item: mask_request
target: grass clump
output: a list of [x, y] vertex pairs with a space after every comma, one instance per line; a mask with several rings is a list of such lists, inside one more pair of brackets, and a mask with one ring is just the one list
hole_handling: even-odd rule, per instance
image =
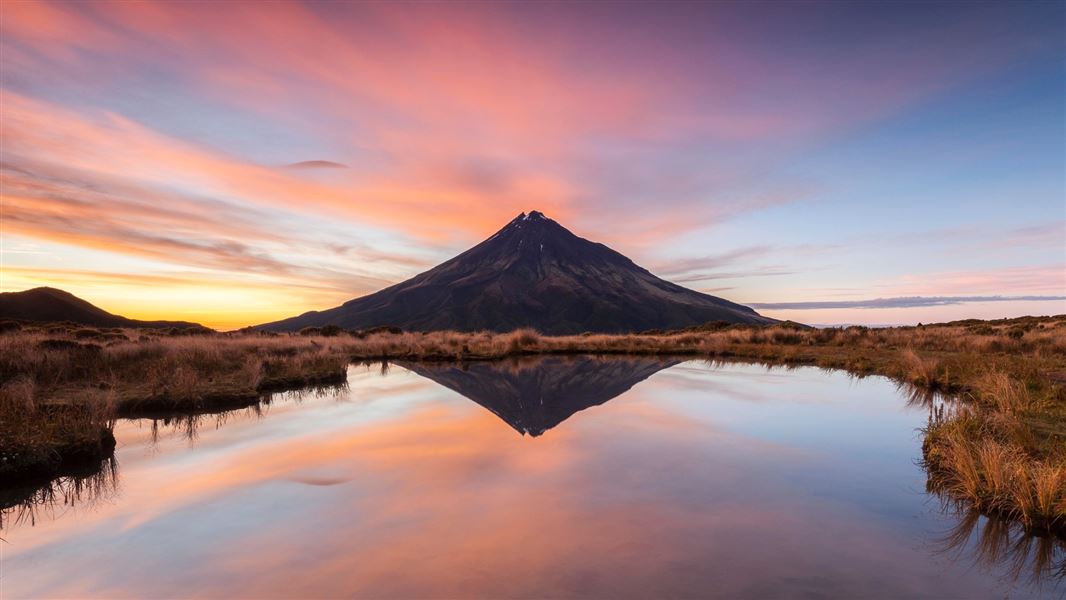
[[0, 388], [0, 481], [26, 477], [46, 477], [89, 464], [97, 464], [113, 452], [115, 441], [112, 433], [113, 407], [109, 393], [93, 389], [85, 390], [80, 402], [64, 402], [51, 400], [41, 395], [39, 387], [28, 377], [22, 376], [5, 381]]
[[975, 380], [967, 393], [972, 400], [933, 416], [927, 429], [923, 449], [931, 489], [945, 492], [953, 497], [966, 499], [982, 511], [1022, 523], [1026, 528], [1062, 532], [1066, 527], [1066, 433], [1063, 429], [1063, 406], [1066, 401], [1061, 387], [1044, 383], [1037, 379], [1023, 381], [1002, 372], [990, 372]]
[[[313, 339], [257, 338], [222, 335], [165, 335], [137, 330], [85, 333], [85, 329], [58, 327], [33, 330], [11, 330], [0, 336], [0, 482], [63, 472], [68, 467], [105, 458], [115, 447], [111, 427], [116, 416], [166, 411], [187, 411], [245, 406], [257, 402], [261, 392], [308, 384], [343, 381], [349, 359], [342, 350], [319, 344]], [[113, 338], [101, 344], [100, 337]]]

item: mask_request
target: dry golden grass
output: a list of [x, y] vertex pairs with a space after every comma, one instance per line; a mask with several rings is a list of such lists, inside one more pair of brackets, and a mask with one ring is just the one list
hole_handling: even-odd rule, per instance
[[[1066, 527], [1066, 395], [1063, 390], [1063, 356], [1057, 343], [1060, 339], [1043, 328], [1040, 338], [1051, 348], [1014, 357], [1014, 361], [989, 359], [986, 368], [973, 370], [976, 374], [958, 382], [968, 401], [934, 417], [927, 428], [924, 449], [931, 485], [958, 498], [965, 498], [984, 511], [1001, 515], [1020, 522], [1030, 528], [1063, 531]], [[922, 367], [914, 367], [916, 376], [920, 378]], [[1018, 340], [1025, 337], [1014, 335], [1009, 339]]]
[[[1005, 514], [1033, 528], [1063, 529], [1066, 524], [1066, 345], [1066, 316], [992, 321], [969, 321], [913, 327], [812, 329], [788, 323], [762, 327], [714, 324], [682, 331], [616, 335], [543, 336], [528, 328], [506, 333], [444, 331], [424, 333], [377, 330], [345, 333], [336, 328], [305, 332], [301, 335], [276, 335], [245, 332], [228, 334], [164, 335], [160, 332], [59, 327], [28, 327], [0, 334], [0, 431], [8, 447], [18, 447], [22, 440], [62, 439], [64, 430], [96, 430], [119, 411], [196, 408], [229, 402], [253, 402], [261, 390], [342, 379], [348, 361], [385, 359], [470, 361], [539, 354], [659, 354], [741, 359], [845, 369], [858, 374], [881, 374], [926, 390], [958, 394], [969, 401], [932, 419], [926, 435], [925, 456], [932, 486], [954, 497], [967, 499], [983, 510]], [[56, 413], [54, 424], [39, 427], [40, 415]], [[54, 409], [63, 405], [92, 407], [84, 411]]]
[[951, 497], [967, 499], [982, 510], [1021, 522], [1029, 528], [1061, 531], [1066, 510], [1066, 470], [1062, 467], [1066, 455], [1061, 448], [1049, 447], [1046, 452], [1026, 452], [1021, 446], [1011, 444], [973, 413], [957, 420], [949, 419], [930, 428], [925, 443], [926, 460], [930, 468], [930, 483], [935, 490], [948, 492]]
[[282, 387], [344, 380], [348, 357], [340, 348], [318, 345], [315, 340], [293, 338], [243, 337], [216, 335], [160, 337], [130, 330], [121, 335], [109, 331], [104, 344], [101, 336], [87, 336], [85, 328], [73, 331], [55, 327], [44, 330], [25, 330], [0, 334], [0, 480], [28, 476], [41, 476], [106, 456], [114, 446], [109, 424], [120, 414], [245, 405], [256, 402], [261, 391]]
[[110, 390], [119, 409], [146, 403], [192, 407], [199, 402], [219, 396], [253, 395], [261, 389], [331, 380], [343, 378], [348, 359], [346, 351], [336, 344], [322, 344], [311, 338], [281, 338], [219, 335], [158, 338], [147, 336], [102, 345], [75, 341], [54, 333], [21, 333], [0, 335], [0, 382], [27, 381], [35, 400], [51, 404], [72, 402], [87, 389]]
[[78, 403], [50, 404], [42, 401], [38, 394], [38, 387], [30, 377], [20, 376], [4, 381], [0, 386], [0, 481], [30, 471], [55, 472], [66, 462], [67, 466], [93, 462], [97, 464], [114, 449], [114, 439], [110, 431], [114, 416], [114, 409], [111, 394], [104, 390], [86, 389]]

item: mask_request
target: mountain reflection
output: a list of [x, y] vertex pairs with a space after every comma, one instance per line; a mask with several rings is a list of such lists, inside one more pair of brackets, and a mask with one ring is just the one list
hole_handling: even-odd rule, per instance
[[545, 357], [498, 362], [478, 362], [462, 364], [432, 364], [400, 361], [396, 364], [458, 393], [491, 411], [521, 434], [536, 437], [553, 428], [577, 412], [609, 401], [659, 371], [678, 364], [682, 360], [651, 357], [608, 358], [587, 356]]

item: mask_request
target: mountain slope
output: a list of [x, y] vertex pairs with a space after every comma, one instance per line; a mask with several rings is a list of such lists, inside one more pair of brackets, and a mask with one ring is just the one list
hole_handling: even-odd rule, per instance
[[654, 329], [680, 328], [717, 320], [739, 323], [770, 323], [774, 320], [760, 316], [752, 309], [662, 280], [607, 246], [582, 239], [537, 211], [521, 214], [490, 238], [448, 261], [409, 280], [330, 309], [259, 326], [267, 330], [292, 331], [311, 326], [336, 325], [350, 329], [389, 325], [409, 330], [482, 330], [505, 331], [530, 326], [546, 334], [570, 334], [588, 331], [617, 333]]
[[48, 287], [40, 287], [18, 292], [0, 293], [0, 319], [46, 322], [68, 321], [80, 324], [98, 327], [127, 327], [131, 328], [154, 327], [163, 328], [168, 327], [183, 328], [202, 327], [198, 324], [181, 321], [140, 321], [109, 313], [98, 307], [65, 291]]

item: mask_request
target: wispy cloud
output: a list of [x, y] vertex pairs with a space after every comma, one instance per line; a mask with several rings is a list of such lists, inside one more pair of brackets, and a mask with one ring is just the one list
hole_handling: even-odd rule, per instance
[[[816, 270], [820, 267], [805, 265], [794, 259], [806, 258], [838, 250], [840, 246], [832, 244], [805, 244], [789, 246], [761, 245], [747, 246], [724, 252], [700, 257], [691, 257], [653, 263], [652, 271], [658, 275], [678, 283], [686, 283], [724, 279], [740, 279], [744, 278], [791, 275], [806, 271]], [[757, 264], [767, 259], [777, 261], [789, 259], [794, 261], [795, 267], [777, 262], [770, 264]]]
[[910, 274], [869, 285], [876, 293], [889, 294], [895, 296], [920, 295], [992, 295], [1001, 290], [1007, 290], [1035, 295], [1055, 295], [1066, 289], [1066, 263], [966, 270], [960, 271], [938, 271], [921, 274]]
[[1019, 226], [1007, 227], [988, 223], [910, 232], [885, 236], [881, 239], [865, 239], [866, 243], [875, 242], [880, 244], [891, 243], [896, 244], [951, 245], [961, 252], [977, 250], [997, 250], [1027, 248], [1063, 247], [1066, 243], [1066, 220], [1053, 220], [1055, 221]]
[[668, 277], [687, 274], [697, 271], [714, 270], [714, 269], [735, 267], [738, 262], [758, 258], [762, 258], [770, 254], [776, 249], [772, 246], [764, 245], [743, 247], [717, 254], [698, 257], [683, 258], [669, 261], [663, 261], [653, 266], [652, 270], [661, 276]]
[[[258, 8], [231, 2], [208, 15], [186, 4], [149, 2], [123, 5], [14, 3], [4, 14], [5, 69], [15, 82], [44, 71], [69, 92], [86, 92], [100, 101], [101, 77], [111, 85], [134, 84], [151, 72], [188, 84], [190, 93], [267, 118], [306, 128], [348, 156], [294, 164], [317, 169], [329, 163], [356, 165], [342, 189], [300, 187], [237, 161], [200, 160], [186, 152], [158, 152], [155, 144], [129, 144], [125, 159], [170, 159], [189, 176], [206, 172], [247, 199], [338, 211], [347, 218], [368, 219], [425, 236], [432, 223], [477, 234], [487, 233], [513, 213], [533, 207], [593, 223], [606, 207], [616, 216], [599, 234], [622, 228], [627, 237], [658, 239], [807, 196], [812, 182], [767, 178], [767, 155], [744, 157], [745, 145], [764, 140], [814, 140], [884, 116], [1032, 51], [1033, 45], [989, 46], [976, 41], [1000, 32], [993, 19], [938, 19], [939, 27], [907, 29], [907, 44], [897, 43], [902, 24], [886, 23], [867, 32], [893, 49], [884, 53], [879, 42], [814, 57], [750, 45], [750, 38], [779, 40], [786, 23], [743, 7], [682, 5], [636, 10], [647, 38], [642, 46], [628, 43], [633, 30], [607, 6], [574, 9], [562, 27], [557, 8], [424, 4], [402, 8], [373, 3], [318, 5], [278, 4]], [[116, 115], [111, 127], [126, 135], [135, 121]], [[793, 16], [825, 29], [831, 26], [797, 9]], [[876, 23], [878, 15], [856, 10], [852, 18]], [[673, 210], [646, 214], [649, 200]], [[68, 143], [72, 152], [91, 157], [91, 149]], [[787, 105], [765, 102], [765, 98], [788, 97]], [[700, 28], [680, 27], [695, 20]]]
[[349, 168], [348, 165], [332, 161], [324, 160], [306, 160], [285, 165], [285, 168], [299, 170], [326, 169], [345, 169]]
[[706, 273], [699, 273], [688, 275], [670, 277], [670, 280], [679, 283], [690, 283], [726, 279], [739, 279], [759, 277], [793, 275], [799, 272], [777, 264], [769, 266], [753, 267], [749, 269]]
[[[4, 189], [4, 223], [6, 232], [93, 248], [145, 257], [172, 264], [203, 267], [245, 273], [249, 271], [278, 276], [300, 276], [315, 280], [355, 280], [356, 276], [280, 260], [270, 255], [264, 246], [283, 245], [294, 241], [258, 221], [256, 213], [228, 203], [201, 198], [192, 199], [173, 194], [162, 194], [121, 184], [114, 185], [99, 178], [89, 181], [77, 178], [76, 174], [51, 172], [45, 177], [38, 171], [8, 166], [0, 169], [0, 181]], [[314, 241], [305, 240], [307, 251], [317, 245]]]
[[879, 309], [884, 308], [906, 308], [940, 306], [973, 303], [997, 302], [1040, 301], [1061, 301], [1066, 300], [1066, 296], [932, 296], [927, 297], [916, 296], [910, 297], [881, 298], [864, 300], [785, 302], [771, 303], [748, 303], [752, 307], [757, 309], [774, 310], [781, 310], [785, 309], [800, 310], [861, 308]]

